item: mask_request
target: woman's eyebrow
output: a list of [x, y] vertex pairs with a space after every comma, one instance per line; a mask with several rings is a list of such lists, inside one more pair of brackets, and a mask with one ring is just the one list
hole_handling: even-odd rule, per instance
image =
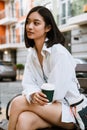
[[40, 22], [42, 21], [38, 19], [34, 19], [34, 21], [38, 21]]
[[[36, 19], [32, 19], [35, 21], [39, 21], [40, 22], [42, 20]], [[30, 18], [26, 19], [31, 21], [31, 19]]]

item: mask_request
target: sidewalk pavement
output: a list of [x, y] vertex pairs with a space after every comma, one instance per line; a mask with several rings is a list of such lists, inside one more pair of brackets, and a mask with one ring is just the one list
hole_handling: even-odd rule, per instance
[[4, 118], [0, 124], [0, 130], [7, 130], [8, 120], [5, 119]]
[[1, 112], [3, 113], [0, 114], [0, 130], [2, 130], [1, 128], [3, 128], [5, 130], [7, 130], [7, 124], [8, 122], [6, 118], [6, 108], [7, 104], [9, 101], [10, 100], [15, 96], [20, 93], [21, 93], [22, 89], [21, 80], [20, 81], [12, 82], [7, 81], [3, 82], [0, 82], [0, 99], [1, 105], [0, 103], [1, 107]]
[[0, 130], [7, 130], [8, 119], [7, 121], [6, 116], [6, 109], [4, 107], [1, 112], [3, 113], [1, 114], [0, 115]]
[[2, 113], [0, 115], [0, 122], [4, 119], [6, 119], [6, 109], [4, 107], [1, 111]]

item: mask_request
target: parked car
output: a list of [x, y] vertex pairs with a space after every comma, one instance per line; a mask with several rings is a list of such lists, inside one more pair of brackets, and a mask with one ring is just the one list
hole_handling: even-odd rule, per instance
[[0, 80], [3, 80], [5, 78], [9, 78], [13, 81], [17, 80], [16, 79], [16, 68], [15, 64], [12, 63], [12, 62], [0, 60]]
[[[83, 65], [87, 64], [87, 60], [83, 59], [75, 58], [75, 61], [77, 65], [78, 68], [79, 64], [83, 64]], [[77, 72], [76, 74], [77, 78], [83, 78], [87, 77], [87, 73]]]

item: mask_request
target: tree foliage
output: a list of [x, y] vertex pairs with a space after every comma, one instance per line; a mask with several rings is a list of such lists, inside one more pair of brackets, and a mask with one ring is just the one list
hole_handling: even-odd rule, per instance
[[87, 0], [73, 0], [72, 5], [72, 16], [75, 16], [81, 14], [83, 12], [83, 8], [86, 3], [87, 5]]

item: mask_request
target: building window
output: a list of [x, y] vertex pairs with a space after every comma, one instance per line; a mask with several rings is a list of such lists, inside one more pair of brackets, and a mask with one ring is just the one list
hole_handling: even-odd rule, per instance
[[11, 16], [14, 17], [15, 17], [15, 12], [14, 1], [11, 1]]
[[12, 43], [16, 43], [16, 34], [15, 29], [15, 25], [11, 27], [11, 33], [12, 31], [11, 35], [12, 33], [12, 37], [11, 41]]
[[61, 23], [64, 24], [66, 23], [66, 4], [64, 3], [62, 3], [62, 7], [61, 5], [62, 9], [61, 16]]
[[62, 17], [65, 17], [66, 15], [66, 4], [64, 2], [62, 5]]
[[68, 11], [67, 9], [68, 13], [67, 11], [68, 17], [71, 17], [72, 13], [72, 5], [70, 1], [68, 1], [68, 6], [67, 4], [68, 7]]
[[23, 16], [24, 15], [23, 8], [23, 0], [20, 0], [20, 16]]
[[66, 24], [67, 19], [71, 16], [71, 6], [70, 8], [71, 4], [71, 0], [61, 0], [60, 3], [60, 24]]
[[21, 25], [21, 42], [24, 42], [24, 22], [22, 22]]

